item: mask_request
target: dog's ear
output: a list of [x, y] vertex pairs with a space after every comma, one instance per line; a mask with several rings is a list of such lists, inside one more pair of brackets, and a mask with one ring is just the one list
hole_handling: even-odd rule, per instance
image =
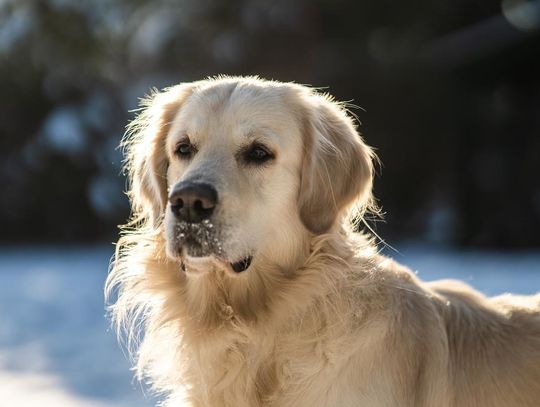
[[329, 97], [320, 95], [310, 95], [304, 122], [304, 152], [299, 197], [299, 211], [301, 219], [307, 229], [316, 234], [322, 234], [329, 230], [348, 208], [354, 206], [362, 210], [372, 203], [373, 152], [362, 140], [356, 130], [353, 122], [344, 109]]
[[167, 185], [166, 178], [168, 163], [165, 147], [166, 138], [172, 123], [182, 104], [192, 91], [192, 84], [181, 84], [160, 92], [156, 91], [141, 101], [141, 111], [135, 119], [130, 123], [122, 144], [126, 151], [125, 169], [126, 167], [130, 181], [128, 195], [131, 202], [133, 213], [133, 218], [135, 222], [145, 221], [154, 226], [158, 225], [164, 212], [167, 201]]

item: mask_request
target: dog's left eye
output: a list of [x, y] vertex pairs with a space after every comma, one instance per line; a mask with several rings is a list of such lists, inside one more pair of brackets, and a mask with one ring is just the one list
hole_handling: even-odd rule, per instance
[[252, 145], [244, 152], [243, 157], [246, 162], [250, 164], [261, 164], [266, 162], [270, 160], [274, 157], [273, 153], [265, 146], [257, 143]]

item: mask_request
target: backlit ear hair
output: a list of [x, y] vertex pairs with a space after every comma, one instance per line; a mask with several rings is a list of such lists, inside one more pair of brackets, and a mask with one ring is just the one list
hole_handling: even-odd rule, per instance
[[327, 232], [348, 208], [354, 205], [361, 210], [371, 204], [374, 153], [362, 140], [355, 128], [352, 120], [343, 108], [329, 97], [311, 94], [308, 98], [304, 135], [305, 153], [303, 160], [299, 198], [299, 211], [302, 222], [312, 232], [318, 234]]
[[150, 225], [157, 226], [165, 209], [167, 200], [167, 191], [166, 176], [168, 164], [165, 148], [165, 140], [171, 125], [182, 104], [191, 92], [193, 84], [182, 84], [166, 89], [161, 92], [154, 91], [151, 95], [141, 101], [141, 112], [128, 126], [122, 145], [126, 150], [126, 156], [125, 167], [128, 171], [129, 183], [128, 193], [132, 206], [134, 222], [146, 222]]

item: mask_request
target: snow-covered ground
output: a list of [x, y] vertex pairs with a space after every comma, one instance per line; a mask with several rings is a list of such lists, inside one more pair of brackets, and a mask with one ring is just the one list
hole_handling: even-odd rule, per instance
[[[120, 348], [105, 316], [102, 291], [113, 246], [63, 248], [55, 247], [12, 247], [0, 249], [0, 400], [11, 406], [68, 406], [72, 407], [121, 406], [137, 407], [155, 405], [156, 400], [144, 392], [142, 386], [132, 379], [129, 362]], [[540, 291], [540, 251], [502, 253], [498, 252], [458, 251], [436, 249], [420, 245], [397, 245], [398, 252], [386, 249], [387, 254], [415, 270], [422, 279], [457, 278], [462, 279], [489, 295], [511, 292], [528, 294]]]
[[8, 406], [127, 406], [131, 407], [155, 405], [155, 401], [144, 395], [138, 382], [133, 380], [129, 362], [118, 345], [115, 334], [105, 317], [103, 287], [113, 250], [112, 246], [60, 248], [13, 247], [0, 249], [0, 400], [9, 400]]

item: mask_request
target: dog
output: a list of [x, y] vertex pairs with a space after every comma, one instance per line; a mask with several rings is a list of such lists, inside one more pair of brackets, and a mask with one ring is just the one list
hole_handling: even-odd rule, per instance
[[246, 77], [219, 77], [170, 87], [143, 100], [141, 112], [129, 126], [124, 142], [133, 216], [120, 238], [106, 286], [107, 295], [117, 298], [110, 306], [112, 318], [134, 352], [138, 377], [149, 381], [164, 397], [165, 406], [216, 407], [294, 407], [423, 406], [430, 407], [505, 406], [540, 406], [540, 296], [501, 296], [489, 299], [460, 281], [422, 282], [407, 268], [379, 253], [371, 235], [354, 232], [356, 224], [375, 206], [372, 194], [374, 152], [362, 140], [346, 107], [328, 96], [305, 86]]

